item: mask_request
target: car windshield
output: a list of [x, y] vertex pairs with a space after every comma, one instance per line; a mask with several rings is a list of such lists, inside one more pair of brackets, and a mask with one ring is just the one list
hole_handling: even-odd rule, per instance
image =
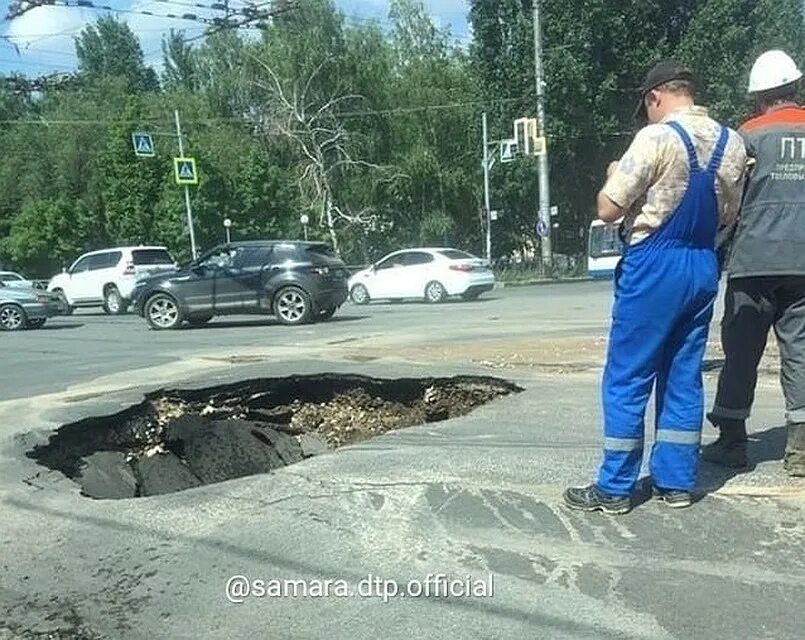
[[20, 276], [12, 272], [4, 272], [0, 274], [0, 279], [7, 281], [21, 281], [24, 279]]

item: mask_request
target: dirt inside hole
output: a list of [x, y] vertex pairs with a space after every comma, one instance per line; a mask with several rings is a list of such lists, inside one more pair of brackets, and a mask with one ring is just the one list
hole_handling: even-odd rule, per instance
[[83, 495], [99, 499], [118, 499], [163, 494], [243, 476], [266, 472], [345, 445], [356, 443], [388, 431], [465, 415], [484, 403], [523, 389], [499, 378], [468, 376], [446, 378], [382, 379], [353, 375], [324, 374], [253, 380], [194, 390], [160, 390], [146, 395], [144, 401], [111, 416], [95, 417], [64, 425], [52, 435], [46, 445], [37, 446], [26, 454], [51, 470], [57, 470], [80, 484]]

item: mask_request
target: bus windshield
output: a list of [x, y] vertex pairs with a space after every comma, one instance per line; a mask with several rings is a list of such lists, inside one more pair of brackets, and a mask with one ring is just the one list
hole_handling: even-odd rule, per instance
[[595, 225], [590, 228], [589, 249], [589, 255], [593, 258], [597, 258], [611, 256], [619, 256], [622, 252], [622, 244], [619, 236], [617, 227], [608, 225]]

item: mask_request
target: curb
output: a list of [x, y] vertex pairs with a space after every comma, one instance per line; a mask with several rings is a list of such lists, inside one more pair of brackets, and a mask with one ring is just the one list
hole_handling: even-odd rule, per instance
[[560, 284], [591, 282], [595, 281], [596, 279], [589, 277], [581, 277], [579, 278], [549, 279], [539, 279], [508, 282], [496, 282], [495, 289], [502, 288], [529, 286], [537, 286], [541, 285]]

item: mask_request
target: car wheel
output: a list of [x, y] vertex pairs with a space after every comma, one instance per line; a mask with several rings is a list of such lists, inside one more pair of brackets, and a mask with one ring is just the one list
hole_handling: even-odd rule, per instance
[[59, 297], [60, 301], [60, 306], [64, 315], [72, 315], [75, 309], [74, 307], [70, 305], [68, 300], [63, 290], [61, 289], [54, 289], [53, 293]]
[[329, 320], [333, 316], [337, 309], [337, 307], [327, 307], [319, 311], [317, 319], [323, 321]]
[[177, 303], [172, 297], [166, 294], [159, 293], [152, 296], [147, 300], [144, 308], [146, 320], [151, 328], [157, 330], [177, 329], [181, 324], [182, 320], [182, 315]]
[[110, 286], [105, 290], [103, 308], [106, 313], [112, 315], [119, 315], [125, 313], [127, 306], [116, 286]]
[[44, 326], [46, 322], [46, 318], [41, 318], [37, 319], [28, 321], [28, 329], [38, 329]]
[[445, 288], [439, 281], [430, 281], [425, 288], [425, 300], [430, 303], [439, 303], [445, 300], [447, 293]]
[[312, 313], [311, 303], [309, 295], [303, 289], [294, 286], [290, 286], [280, 290], [275, 297], [273, 306], [274, 314], [281, 323], [288, 325], [297, 325], [306, 323], [310, 320]]
[[28, 324], [26, 314], [22, 308], [14, 304], [5, 304], [0, 306], [0, 330], [5, 331], [15, 331], [25, 329]]
[[207, 316], [199, 316], [188, 318], [188, 323], [190, 326], [197, 327], [206, 325], [213, 318], [212, 314]]
[[350, 292], [350, 296], [353, 302], [358, 305], [365, 305], [370, 302], [370, 298], [369, 293], [366, 287], [362, 284], [358, 284], [353, 286]]

